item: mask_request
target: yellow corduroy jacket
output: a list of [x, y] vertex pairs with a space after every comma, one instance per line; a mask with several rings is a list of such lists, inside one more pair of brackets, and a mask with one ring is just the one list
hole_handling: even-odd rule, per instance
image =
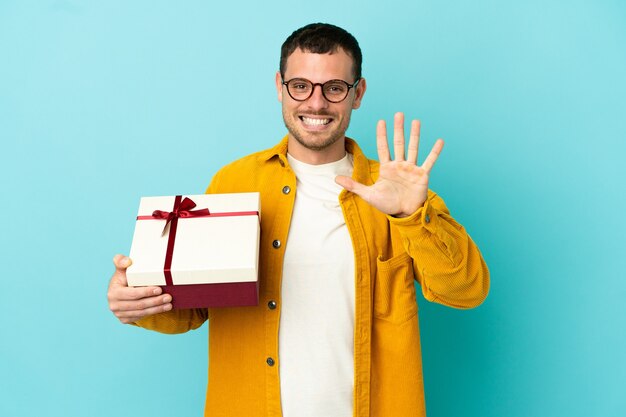
[[[457, 308], [470, 308], [479, 305], [487, 296], [489, 285], [488, 269], [478, 249], [466, 232], [450, 215], [442, 199], [430, 190], [426, 204], [410, 217], [396, 218], [385, 215], [354, 194], [344, 190], [339, 198], [354, 249], [355, 271], [354, 384], [354, 417], [413, 417], [425, 415], [423, 379], [416, 299], [414, 281], [418, 282], [426, 299]], [[176, 310], [144, 318], [135, 324], [164, 333], [179, 333], [198, 328], [209, 319], [209, 365], [205, 417], [281, 417], [278, 341], [283, 260], [296, 191], [296, 178], [287, 161], [287, 141], [286, 136], [276, 147], [244, 157], [222, 168], [213, 179], [206, 193], [261, 192], [261, 229], [259, 306], [251, 307]], [[367, 185], [374, 183], [378, 175], [379, 163], [367, 159], [354, 141], [346, 138], [346, 150], [355, 156], [353, 178]], [[311, 294], [311, 297], [324, 297], [324, 294]]]

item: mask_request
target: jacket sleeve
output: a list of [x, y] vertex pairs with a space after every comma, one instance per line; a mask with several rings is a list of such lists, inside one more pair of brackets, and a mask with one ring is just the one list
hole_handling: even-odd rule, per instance
[[396, 218], [388, 216], [390, 223], [397, 228], [404, 248], [413, 260], [413, 268], [417, 279], [427, 300], [458, 308], [471, 308], [479, 305], [486, 299], [489, 289], [489, 270], [478, 248], [461, 225], [454, 220], [442, 199], [436, 194], [429, 190], [428, 198], [425, 204], [412, 215], [405, 218]]
[[202, 325], [208, 318], [208, 309], [178, 309], [145, 317], [132, 324], [146, 329], [168, 334], [173, 334], [182, 333], [196, 329]]

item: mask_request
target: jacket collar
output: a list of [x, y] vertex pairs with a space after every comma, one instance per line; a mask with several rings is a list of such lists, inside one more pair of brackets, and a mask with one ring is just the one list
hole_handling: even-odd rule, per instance
[[[361, 183], [367, 185], [373, 184], [370, 171], [370, 164], [366, 157], [356, 142], [346, 136], [345, 143], [345, 147], [347, 152], [353, 155], [354, 170], [352, 178]], [[258, 162], [263, 163], [268, 162], [274, 158], [278, 158], [283, 166], [289, 166], [287, 159], [288, 135], [286, 135], [278, 144], [273, 147], [263, 151], [258, 154]], [[377, 163], [373, 164], [377, 167]]]

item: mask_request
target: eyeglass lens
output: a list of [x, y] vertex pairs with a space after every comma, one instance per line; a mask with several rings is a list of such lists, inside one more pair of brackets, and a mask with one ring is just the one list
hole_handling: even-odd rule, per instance
[[[342, 80], [331, 80], [321, 85], [323, 95], [329, 102], [340, 102], [346, 98], [350, 88], [349, 84]], [[309, 98], [313, 93], [314, 86], [319, 84], [313, 84], [311, 81], [303, 79], [292, 79], [287, 84], [288, 91], [292, 98], [299, 101], [303, 101]]]

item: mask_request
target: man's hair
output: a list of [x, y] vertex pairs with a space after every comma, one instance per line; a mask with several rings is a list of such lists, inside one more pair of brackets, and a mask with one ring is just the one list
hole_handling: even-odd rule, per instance
[[339, 27], [330, 24], [322, 23], [313, 23], [296, 30], [286, 39], [281, 48], [280, 67], [280, 75], [284, 78], [288, 57], [298, 48], [306, 52], [319, 54], [334, 53], [340, 48], [346, 52], [353, 60], [353, 74], [355, 77], [355, 81], [361, 78], [362, 56], [361, 50], [356, 39], [347, 31]]

